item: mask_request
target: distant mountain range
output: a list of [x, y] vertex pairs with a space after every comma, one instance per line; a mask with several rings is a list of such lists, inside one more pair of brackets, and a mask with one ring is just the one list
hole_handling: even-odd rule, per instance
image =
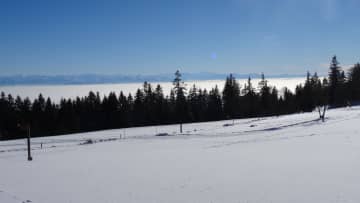
[[[81, 74], [79, 75], [53, 75], [49, 76], [45, 75], [20, 75], [4, 76], [0, 76], [0, 85], [46, 85], [79, 84], [95, 84], [118, 83], [132, 83], [148, 81], [149, 82], [171, 82], [174, 78], [174, 74], [165, 74], [143, 75], [111, 75], [89, 74]], [[199, 73], [183, 73], [182, 77], [184, 81], [201, 80], [210, 80], [225, 79], [229, 74], [203, 72]], [[262, 74], [233, 74], [236, 78], [241, 79], [250, 77], [253, 78], [260, 78]], [[267, 78], [275, 78], [298, 77], [305, 77], [305, 75], [297, 75], [282, 74], [278, 75], [266, 75]]]

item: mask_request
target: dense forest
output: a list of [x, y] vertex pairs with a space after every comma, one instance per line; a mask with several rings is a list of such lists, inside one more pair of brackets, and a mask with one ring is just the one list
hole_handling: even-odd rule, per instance
[[121, 92], [117, 94], [113, 92], [106, 96], [102, 97], [97, 93], [91, 92], [85, 97], [73, 99], [62, 99], [59, 104], [52, 102], [50, 98], [44, 98], [41, 94], [32, 102], [29, 98], [13, 97], [2, 92], [0, 98], [0, 139], [14, 139], [26, 137], [26, 132], [23, 126], [31, 126], [32, 137], [46, 136], [98, 130], [139, 126], [181, 123], [208, 121], [227, 119], [279, 115], [300, 112], [310, 112], [317, 108], [331, 108], [352, 105], [360, 101], [360, 63], [355, 64], [350, 70], [344, 72], [338, 62], [335, 55], [330, 62], [329, 76], [322, 79], [316, 73], [312, 74], [308, 73], [304, 84], [297, 86], [294, 93], [285, 88], [279, 91], [276, 87], [270, 87], [263, 73], [260, 81], [255, 87], [249, 78], [246, 84], [242, 87], [231, 73], [227, 78], [223, 90], [215, 87], [210, 90], [198, 89], [195, 85], [187, 89], [178, 70], [175, 74], [174, 86], [169, 95], [165, 96], [160, 85], [153, 87], [150, 83], [144, 82], [143, 87], [137, 90], [135, 95], [125, 95]]

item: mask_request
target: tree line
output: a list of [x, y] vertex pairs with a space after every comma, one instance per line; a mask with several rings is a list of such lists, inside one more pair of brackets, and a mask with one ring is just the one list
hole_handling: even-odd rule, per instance
[[22, 99], [19, 95], [15, 98], [2, 92], [0, 98], [0, 139], [13, 139], [22, 138], [27, 135], [20, 126], [25, 123], [31, 126], [32, 136], [48, 136], [98, 130], [130, 127], [194, 122], [213, 121], [225, 119], [244, 118], [288, 114], [298, 112], [309, 112], [321, 107], [339, 107], [358, 103], [360, 99], [360, 63], [355, 64], [347, 73], [341, 68], [335, 55], [331, 61], [328, 77], [321, 79], [316, 73], [312, 74], [308, 73], [304, 84], [298, 85], [293, 93], [285, 87], [280, 94], [278, 89], [269, 85], [263, 73], [258, 86], [253, 85], [250, 77], [242, 87], [231, 73], [226, 79], [224, 87], [221, 91], [217, 86], [209, 90], [198, 88], [194, 85], [188, 89], [181, 78], [180, 71], [175, 72], [174, 86], [169, 95], [164, 95], [161, 85], [153, 86], [145, 81], [143, 87], [138, 89], [135, 94], [124, 95], [122, 91], [118, 94], [112, 92], [106, 96], [101, 97], [99, 93], [89, 92], [88, 96], [71, 99], [62, 99], [59, 103], [55, 103], [49, 98], [44, 98], [41, 93], [33, 102], [28, 98]]

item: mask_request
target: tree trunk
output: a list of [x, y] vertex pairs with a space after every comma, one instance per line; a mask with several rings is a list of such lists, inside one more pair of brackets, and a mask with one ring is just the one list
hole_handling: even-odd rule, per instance
[[325, 115], [327, 108], [326, 104], [325, 106], [324, 104], [322, 116], [322, 121], [325, 122]]
[[319, 117], [322, 121], [323, 122], [325, 122], [325, 115], [327, 108], [327, 107], [325, 104], [323, 107], [319, 106], [316, 108], [318, 109]]

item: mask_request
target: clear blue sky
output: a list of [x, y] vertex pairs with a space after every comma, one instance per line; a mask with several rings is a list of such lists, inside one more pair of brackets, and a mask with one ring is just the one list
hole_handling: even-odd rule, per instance
[[216, 1], [178, 0], [131, 0], [127, 1], [85, 0], [0, 0], [0, 75], [25, 74], [41, 74], [45, 75], [94, 73], [111, 74], [146, 74], [173, 73], [177, 68], [184, 72], [253, 73], [263, 72], [267, 74], [293, 73], [304, 73], [308, 70], [313, 71], [326, 72], [331, 56], [337, 54], [341, 64], [345, 66], [358, 62], [360, 51], [360, 28], [359, 24], [360, 14], [360, 0], [220, 0]]

